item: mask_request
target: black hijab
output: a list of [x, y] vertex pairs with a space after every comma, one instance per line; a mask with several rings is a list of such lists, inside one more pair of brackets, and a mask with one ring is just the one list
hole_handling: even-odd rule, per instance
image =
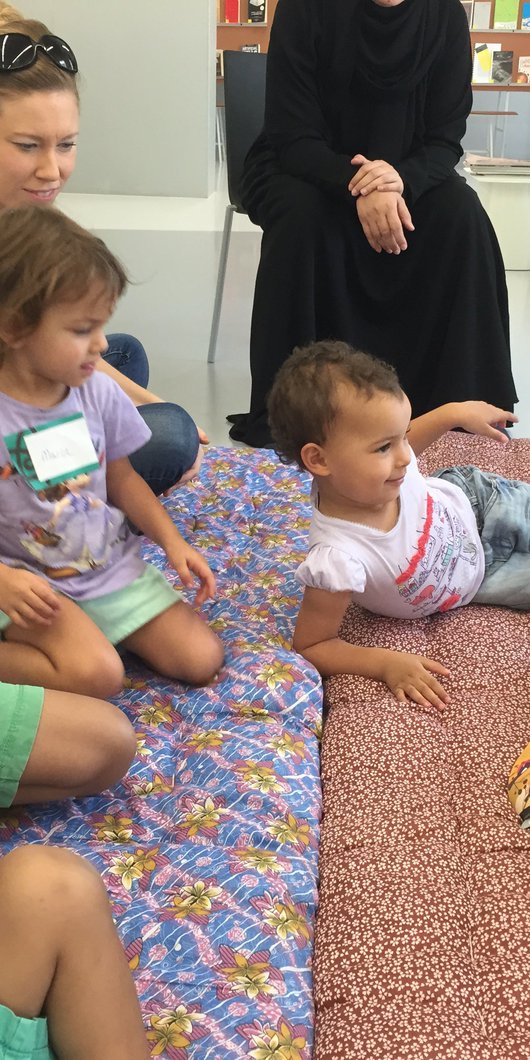
[[335, 150], [345, 154], [354, 147], [370, 158], [383, 158], [395, 165], [421, 144], [423, 129], [423, 105], [432, 70], [445, 46], [449, 10], [453, 5], [446, 0], [406, 0], [394, 7], [382, 7], [373, 0], [320, 0], [322, 15], [322, 47], [319, 79], [322, 103], [332, 135], [331, 141]]
[[435, 60], [443, 44], [443, 37], [440, 31], [440, 0], [405, 0], [396, 6], [380, 6], [373, 0], [359, 0], [354, 50], [357, 79], [375, 96], [382, 96], [389, 92], [406, 95], [423, 79]]

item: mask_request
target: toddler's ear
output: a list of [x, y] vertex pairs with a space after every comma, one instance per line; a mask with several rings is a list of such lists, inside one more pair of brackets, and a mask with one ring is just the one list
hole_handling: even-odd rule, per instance
[[22, 342], [27, 333], [23, 330], [18, 322], [10, 316], [0, 324], [0, 339], [9, 349], [16, 349]]
[[313, 475], [326, 476], [330, 474], [326, 461], [323, 448], [317, 444], [309, 442], [305, 444], [302, 448], [300, 455], [305, 468]]

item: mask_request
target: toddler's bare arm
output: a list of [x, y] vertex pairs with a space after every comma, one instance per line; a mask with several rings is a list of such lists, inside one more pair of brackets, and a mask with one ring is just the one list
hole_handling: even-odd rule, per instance
[[335, 674], [356, 674], [386, 683], [398, 700], [402, 702], [412, 701], [426, 707], [433, 706], [442, 709], [450, 699], [435, 675], [448, 676], [449, 670], [437, 661], [407, 653], [382, 648], [353, 645], [339, 638], [338, 634], [346, 610], [351, 598], [351, 592], [330, 592], [320, 589], [306, 588], [295, 630], [293, 645], [295, 649], [314, 665], [323, 677], [329, 677]]

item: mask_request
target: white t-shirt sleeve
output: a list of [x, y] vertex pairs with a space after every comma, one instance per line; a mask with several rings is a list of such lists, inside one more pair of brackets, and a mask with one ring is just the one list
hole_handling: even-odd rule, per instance
[[362, 593], [365, 589], [366, 577], [363, 565], [344, 551], [334, 547], [320, 544], [316, 544], [310, 550], [307, 557], [296, 571], [296, 578], [303, 586], [334, 592], [350, 591]]

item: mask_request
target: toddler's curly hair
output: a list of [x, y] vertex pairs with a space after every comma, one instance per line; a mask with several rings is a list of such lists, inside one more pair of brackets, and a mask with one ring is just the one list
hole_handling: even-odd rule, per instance
[[275, 449], [283, 463], [297, 463], [301, 469], [306, 470], [300, 454], [303, 446], [311, 442], [323, 446], [338, 412], [337, 391], [340, 382], [350, 384], [369, 398], [377, 392], [387, 393], [401, 398], [403, 394], [395, 369], [390, 365], [367, 353], [354, 349], [345, 342], [328, 340], [317, 342], [294, 350], [277, 374], [268, 401], [269, 422]]

